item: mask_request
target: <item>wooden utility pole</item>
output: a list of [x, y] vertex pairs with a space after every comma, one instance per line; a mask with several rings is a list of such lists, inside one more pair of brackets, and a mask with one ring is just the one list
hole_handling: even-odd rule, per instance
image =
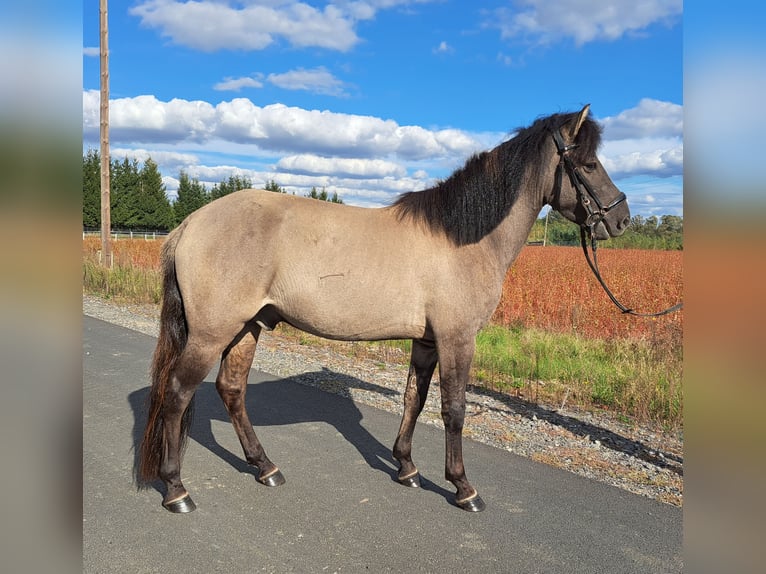
[[100, 0], [100, 157], [101, 161], [100, 172], [101, 196], [101, 227], [102, 265], [111, 266], [112, 260], [111, 237], [110, 186], [109, 120], [109, 82], [108, 59], [108, 19], [107, 0]]

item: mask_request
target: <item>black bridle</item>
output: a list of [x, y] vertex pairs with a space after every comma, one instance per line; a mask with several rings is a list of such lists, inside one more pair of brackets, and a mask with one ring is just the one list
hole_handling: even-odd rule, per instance
[[[646, 317], [655, 317], [670, 313], [682, 308], [683, 304], [679, 303], [662, 311], [654, 313], [639, 313], [625, 306], [615, 297], [602, 278], [598, 268], [597, 255], [597, 241], [594, 231], [596, 225], [602, 222], [610, 210], [626, 200], [625, 194], [621, 191], [612, 202], [604, 206], [594, 188], [588, 180], [580, 166], [576, 165], [567, 152], [577, 147], [577, 144], [566, 144], [558, 130], [553, 130], [552, 133], [560, 159], [556, 175], [556, 182], [557, 192], [560, 196], [564, 171], [569, 176], [571, 184], [576, 190], [578, 201], [583, 207], [587, 215], [584, 221], [580, 226], [581, 245], [587, 262], [595, 276], [613, 303], [625, 314]], [[591, 241], [592, 260], [588, 250], [588, 236]]]

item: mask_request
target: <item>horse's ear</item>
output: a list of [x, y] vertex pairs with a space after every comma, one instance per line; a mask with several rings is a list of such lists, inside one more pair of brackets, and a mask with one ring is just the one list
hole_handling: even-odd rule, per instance
[[583, 108], [579, 113], [575, 121], [571, 126], [569, 132], [569, 141], [572, 142], [574, 141], [577, 135], [589, 112], [590, 104], [586, 104]]

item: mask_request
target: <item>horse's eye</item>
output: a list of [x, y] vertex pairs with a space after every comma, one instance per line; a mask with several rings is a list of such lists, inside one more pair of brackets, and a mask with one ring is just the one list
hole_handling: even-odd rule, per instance
[[590, 173], [596, 170], [597, 166], [597, 162], [592, 162], [588, 163], [585, 163], [583, 167], [586, 172]]

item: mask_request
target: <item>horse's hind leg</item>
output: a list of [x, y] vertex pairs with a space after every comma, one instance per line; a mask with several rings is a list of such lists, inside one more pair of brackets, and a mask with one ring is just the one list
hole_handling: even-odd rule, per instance
[[209, 371], [214, 363], [218, 353], [214, 348], [204, 345], [200, 345], [190, 340], [181, 354], [171, 374], [162, 405], [162, 410], [164, 445], [164, 453], [159, 469], [159, 476], [166, 486], [166, 493], [163, 499], [163, 506], [172, 512], [192, 512], [196, 507], [181, 481], [181, 462], [183, 448], [191, 418], [192, 410], [191, 402], [197, 388]]
[[248, 463], [258, 468], [257, 481], [269, 486], [277, 486], [284, 484], [285, 480], [281, 472], [268, 458], [254, 431], [245, 408], [245, 399], [248, 375], [252, 364], [260, 329], [257, 325], [248, 325], [224, 352], [218, 376], [216, 380], [216, 388], [226, 407]]
[[398, 481], [407, 486], [414, 487], [420, 487], [419, 473], [411, 458], [412, 440], [416, 421], [423, 408], [427, 398], [428, 391], [437, 360], [437, 354], [433, 342], [418, 340], [413, 340], [411, 359], [404, 399], [404, 410], [398, 434], [393, 449], [393, 454], [400, 464], [398, 475]]

